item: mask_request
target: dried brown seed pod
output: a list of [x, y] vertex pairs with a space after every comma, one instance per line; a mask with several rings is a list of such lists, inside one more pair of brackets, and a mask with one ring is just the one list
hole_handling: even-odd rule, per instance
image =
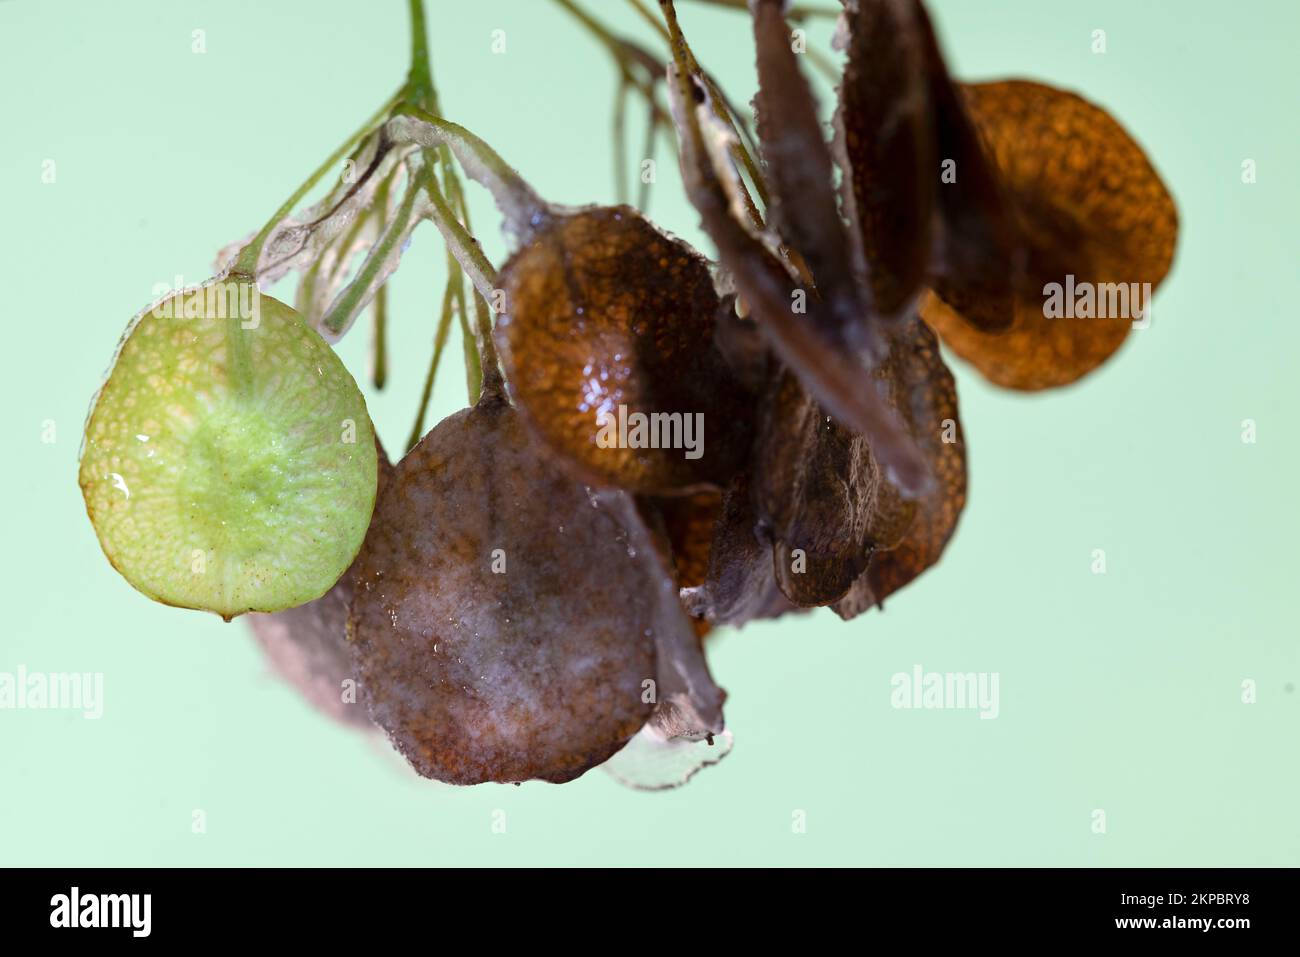
[[[921, 311], [953, 350], [998, 385], [1027, 391], [1068, 384], [1095, 368], [1121, 345], [1139, 314], [1133, 303], [1133, 287], [1148, 283], [1153, 291], [1171, 268], [1179, 219], [1172, 198], [1142, 149], [1106, 111], [1069, 92], [1026, 80], [967, 85], [962, 89], [965, 104], [988, 150], [1013, 210], [1017, 232], [1027, 254], [1028, 287], [1016, 299], [1013, 324], [1007, 332], [994, 336], [982, 332], [939, 296], [928, 296]], [[1108, 298], [1123, 291], [1127, 308], [1107, 309], [1112, 315], [1065, 318], [1047, 316], [1048, 282], [1065, 289], [1089, 284], [1096, 296]]]
[[661, 232], [630, 206], [589, 208], [555, 216], [507, 261], [499, 277], [507, 302], [495, 334], [512, 396], [530, 426], [586, 481], [648, 494], [726, 482], [743, 456], [749, 438], [743, 398], [712, 343], [715, 319], [721, 307], [706, 260], [687, 245]]
[[272, 614], [253, 613], [248, 616], [251, 629], [271, 668], [278, 677], [292, 686], [317, 710], [345, 724], [365, 728], [372, 726], [364, 702], [359, 699], [345, 701], [343, 682], [357, 679], [346, 637], [347, 614], [352, 592], [351, 582], [342, 580], [321, 598], [296, 608]]
[[[660, 534], [667, 544], [667, 552], [676, 585], [679, 589], [698, 587], [706, 581], [715, 524], [721, 512], [722, 494], [716, 491], [706, 491], [687, 496], [665, 497], [639, 497], [638, 508], [650, 529]], [[702, 638], [711, 630], [711, 623], [701, 616], [692, 620], [697, 634]]]
[[655, 708], [643, 732], [659, 742], [711, 741], [724, 732], [722, 708], [726, 695], [713, 681], [703, 654], [703, 631], [686, 616], [672, 554], [673, 544], [662, 516], [651, 510], [649, 522], [642, 519], [647, 513], [647, 501], [643, 498], [639, 506], [630, 496], [620, 492], [605, 491], [597, 497], [603, 505], [622, 517], [631, 549], [639, 556], [657, 607]]
[[[348, 613], [354, 590], [355, 561], [334, 586], [320, 598], [297, 607], [272, 614], [252, 613], [247, 616], [248, 623], [273, 672], [294, 688], [317, 710], [345, 724], [365, 728], [372, 727], [365, 703], [360, 694], [345, 701], [343, 682], [358, 679], [346, 635]], [[378, 464], [377, 501], [394, 472], [386, 452], [376, 437]]]
[[705, 580], [700, 585], [684, 589], [682, 597], [688, 611], [714, 624], [740, 627], [750, 621], [777, 617], [796, 608], [781, 592], [775, 580], [770, 536], [760, 523], [755, 510], [748, 477], [743, 474], [736, 477], [723, 495], [720, 512], [714, 525]]
[[878, 495], [884, 483], [866, 440], [828, 416], [791, 373], [780, 373], [766, 402], [756, 452], [754, 495], [758, 516], [771, 538], [774, 570], [779, 587], [789, 600], [800, 606], [824, 605], [842, 597], [867, 566], [870, 557]]
[[[888, 480], [908, 496], [922, 493], [931, 483], [921, 454], [907, 436], [905, 424], [874, 389], [862, 388], [868, 369], [859, 350], [845, 345], [848, 334], [822, 300], [799, 286], [779, 259], [735, 217], [724, 181], [705, 143], [703, 125], [699, 115], [709, 109], [708, 93], [691, 77], [682, 75], [674, 66], [669, 87], [680, 141], [682, 174], [686, 190], [737, 289], [774, 351], [825, 409], [852, 430], [866, 437]], [[857, 337], [869, 342], [871, 326], [863, 325]], [[788, 197], [784, 207], [795, 210], [799, 198]], [[805, 82], [796, 70], [794, 75], [801, 84]]]
[[876, 548], [865, 571], [833, 609], [846, 620], [877, 604], [908, 584], [938, 561], [955, 529], [966, 500], [967, 476], [965, 443], [960, 424], [955, 381], [942, 359], [935, 334], [922, 323], [914, 321], [898, 330], [899, 338], [891, 352], [888, 376], [897, 403], [907, 411], [912, 434], [926, 455], [935, 481], [931, 491], [912, 504], [914, 511], [902, 537], [889, 546]]
[[651, 528], [660, 527], [669, 544], [673, 570], [679, 587], [691, 587], [701, 584], [706, 578], [714, 526], [721, 512], [722, 494], [717, 491], [705, 491], [688, 496], [641, 498], [638, 503]]
[[617, 752], [652, 715], [644, 682], [656, 677], [658, 631], [688, 625], [674, 603], [679, 621], [667, 620], [657, 568], [637, 552], [634, 508], [601, 502], [555, 464], [507, 404], [489, 395], [479, 405], [446, 418], [403, 459], [381, 501], [357, 568], [357, 588], [349, 626], [372, 717], [420, 774], [456, 784], [533, 779], [563, 783]]
[[931, 492], [917, 500], [906, 500], [882, 475], [865, 440], [827, 416], [787, 370], [778, 374], [771, 385], [756, 445], [752, 480], [742, 475], [727, 490], [715, 528], [705, 585], [684, 592], [688, 609], [713, 621], [739, 624], [753, 618], [774, 617], [794, 606], [833, 604], [841, 617], [852, 617], [904, 586], [937, 561], [954, 529], [965, 500], [966, 478], [964, 443], [958, 417], [955, 383], [940, 355], [935, 334], [916, 319], [898, 324], [890, 333], [889, 359], [876, 373], [875, 384], [906, 420], [911, 437], [924, 452], [936, 480]]
[[933, 170], [938, 182], [936, 201], [938, 229], [928, 269], [929, 283], [953, 306], [961, 309], [968, 322], [985, 333], [1005, 330], [1011, 325], [1014, 296], [1027, 283], [1027, 251], [1019, 244], [1009, 200], [979, 132], [966, 109], [959, 85], [950, 77], [925, 8], [916, 0], [925, 58], [928, 91], [935, 124]]
[[969, 321], [990, 332], [1010, 325], [1009, 304], [1021, 266], [1008, 211], [998, 180], [946, 67], [927, 14], [919, 0], [863, 0], [848, 12], [848, 55], [836, 119], [848, 197], [844, 208], [854, 222], [878, 310], [892, 316], [910, 307], [928, 282], [968, 310]]
[[796, 250], [816, 281], [816, 294], [825, 306], [811, 314], [825, 323], [824, 335], [845, 346], [876, 352], [880, 346], [875, 318], [862, 291], [853, 258], [854, 248], [841, 217], [833, 180], [834, 166], [810, 86], [801, 74], [779, 0], [760, 0], [754, 7], [754, 25], [759, 83], [757, 104], [758, 130], [772, 195], [767, 217], [787, 247]]
[[876, 308], [885, 315], [896, 315], [907, 309], [924, 284], [929, 264], [938, 171], [936, 159], [935, 132], [927, 81], [926, 51], [920, 8], [913, 0], [863, 0], [846, 8], [848, 31], [847, 60], [841, 86], [837, 119], [847, 192], [852, 201], [844, 204], [853, 219], [862, 255], [870, 266], [868, 277]]

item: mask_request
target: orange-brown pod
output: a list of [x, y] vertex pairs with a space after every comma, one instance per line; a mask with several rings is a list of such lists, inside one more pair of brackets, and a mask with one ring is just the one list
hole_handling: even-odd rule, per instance
[[589, 208], [556, 216], [511, 257], [499, 275], [506, 303], [495, 334], [511, 394], [527, 422], [579, 477], [592, 483], [643, 493], [677, 492], [703, 485], [725, 483], [743, 456], [748, 432], [747, 408], [713, 344], [714, 323], [720, 306], [706, 261], [687, 245], [659, 231], [630, 206]]
[[[1024, 257], [1026, 278], [1016, 300], [1011, 328], [995, 335], [983, 332], [938, 295], [930, 294], [922, 303], [922, 316], [939, 332], [948, 346], [995, 384], [1022, 390], [1036, 390], [1071, 383], [1104, 362], [1122, 344], [1132, 327], [1145, 323], [1146, 291], [1157, 287], [1171, 267], [1179, 223], [1173, 199], [1141, 148], [1105, 110], [1072, 93], [1030, 81], [1010, 80], [963, 86], [963, 100], [986, 145], [1011, 208]], [[1052, 283], [1065, 295], [1067, 289], [1091, 290], [1100, 305], [1084, 316], [1069, 306], [1052, 315]], [[1127, 305], [1116, 308], [1121, 285]]]

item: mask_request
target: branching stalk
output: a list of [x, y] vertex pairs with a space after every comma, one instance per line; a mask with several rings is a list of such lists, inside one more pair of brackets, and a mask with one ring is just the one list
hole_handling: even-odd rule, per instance
[[254, 237], [239, 253], [231, 274], [252, 279], [257, 277], [258, 265], [263, 247], [277, 226], [298, 207], [310, 191], [353, 150], [356, 146], [380, 124], [384, 118], [405, 95], [405, 88], [394, 95], [328, 157], [298, 188]]

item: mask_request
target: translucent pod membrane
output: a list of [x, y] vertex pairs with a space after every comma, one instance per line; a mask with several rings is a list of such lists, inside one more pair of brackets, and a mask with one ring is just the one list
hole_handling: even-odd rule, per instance
[[313, 708], [346, 725], [364, 728], [372, 726], [363, 700], [356, 694], [345, 695], [345, 681], [357, 679], [346, 639], [346, 625], [352, 587], [346, 576], [325, 595], [302, 606], [273, 614], [253, 614], [248, 616], [249, 625], [273, 672], [282, 680], [296, 689]]
[[348, 627], [372, 716], [419, 774], [453, 784], [572, 780], [617, 752], [650, 718], [656, 694], [658, 631], [686, 624], [679, 609], [662, 603], [658, 569], [631, 540], [625, 516], [634, 510], [609, 506], [555, 464], [502, 399], [491, 397], [440, 422], [399, 465], [383, 496], [357, 568], [357, 591]]
[[718, 763], [730, 753], [733, 745], [733, 734], [728, 730], [710, 739], [668, 738], [652, 724], [642, 729], [620, 752], [603, 765], [604, 770], [625, 786], [640, 790], [665, 790], [683, 785], [702, 769]]
[[335, 584], [359, 551], [374, 506], [377, 478], [375, 442], [364, 399], [342, 362], [293, 310], [242, 281], [221, 280], [171, 296], [140, 316], [124, 337], [112, 371], [96, 399], [87, 424], [79, 478], [90, 517], [107, 558], [132, 585], [158, 602], [216, 612], [228, 620], [247, 611], [278, 611], [318, 599]]
[[[293, 688], [314, 708], [343, 724], [363, 728], [372, 728], [346, 634], [348, 614], [354, 592], [355, 564], [323, 597], [301, 606], [272, 614], [249, 614], [247, 621], [272, 671]], [[394, 470], [383, 448], [379, 445], [379, 495]]]

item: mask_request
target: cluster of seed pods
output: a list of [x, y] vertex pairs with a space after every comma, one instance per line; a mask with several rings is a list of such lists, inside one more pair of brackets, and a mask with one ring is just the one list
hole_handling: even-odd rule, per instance
[[[628, 206], [555, 208], [500, 169], [484, 172], [518, 245], [496, 278], [503, 303], [486, 356], [500, 355], [475, 405], [442, 421], [393, 467], [379, 450], [377, 506], [354, 563], [322, 598], [253, 620], [275, 667], [321, 708], [345, 721], [379, 726], [419, 774], [449, 783], [568, 781], [607, 761], [617, 777], [644, 788], [678, 784], [729, 747], [720, 690], [705, 665], [704, 642], [711, 630], [828, 605], [846, 621], [879, 605], [939, 561], [966, 502], [966, 460], [954, 379], [940, 354], [940, 340], [995, 384], [1030, 391], [1074, 382], [1119, 348], [1133, 317], [1064, 321], [1044, 316], [1043, 286], [1056, 281], [1159, 284], [1171, 265], [1178, 221], [1172, 200], [1140, 148], [1106, 112], [1074, 94], [1024, 80], [964, 86], [952, 80], [920, 0], [846, 0], [842, 32], [847, 59], [829, 142], [777, 0], [751, 3], [759, 82], [757, 132], [770, 194], [766, 224], [745, 216], [712, 88], [694, 71], [679, 33], [667, 75], [684, 185], [719, 258], [714, 263]], [[629, 415], [671, 423], [679, 440], [700, 422], [699, 446], [627, 440]], [[406, 115], [394, 131], [425, 144], [443, 135]], [[338, 687], [356, 681], [360, 707], [338, 706]]]

